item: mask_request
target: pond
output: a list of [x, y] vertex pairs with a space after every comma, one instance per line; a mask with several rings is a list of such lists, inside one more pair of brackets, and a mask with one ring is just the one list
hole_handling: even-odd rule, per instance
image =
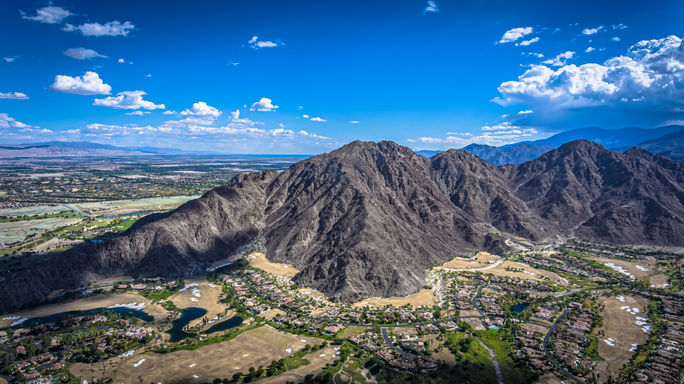
[[181, 317], [174, 322], [172, 328], [168, 332], [170, 336], [170, 342], [177, 342], [182, 340], [192, 335], [186, 332], [185, 332], [183, 328], [190, 323], [190, 322], [203, 316], [208, 312], [205, 309], [196, 307], [189, 307], [181, 310]]
[[510, 306], [509, 309], [512, 314], [518, 314], [525, 310], [529, 305], [530, 304], [526, 302], [522, 302]]
[[101, 307], [88, 310], [80, 311], [63, 312], [41, 317], [31, 318], [11, 327], [16, 329], [21, 328], [29, 328], [35, 325], [57, 322], [64, 318], [69, 317], [85, 316], [99, 313], [112, 312], [122, 316], [135, 317], [149, 323], [153, 321], [154, 317], [141, 310], [139, 310], [123, 307], [107, 308]]
[[236, 327], [242, 324], [243, 320], [240, 316], [236, 316], [229, 319], [213, 325], [207, 329], [206, 333], [212, 333], [216, 332], [223, 331]]

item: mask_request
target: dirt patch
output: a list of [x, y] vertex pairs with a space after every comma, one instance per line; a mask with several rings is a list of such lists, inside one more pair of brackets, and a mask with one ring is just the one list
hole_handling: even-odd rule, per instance
[[263, 253], [259, 252], [255, 252], [247, 256], [247, 259], [252, 267], [260, 269], [278, 276], [292, 277], [296, 275], [299, 271], [293, 266], [289, 264], [276, 263], [269, 261]]
[[609, 371], [618, 372], [634, 353], [636, 346], [645, 343], [648, 338], [648, 333], [643, 330], [648, 330], [647, 314], [646, 310], [647, 302], [644, 298], [629, 296], [619, 296], [599, 299], [598, 303], [604, 306], [602, 313], [604, 324], [593, 332], [598, 335], [602, 330], [603, 334], [599, 338], [598, 353], [607, 361]]
[[438, 340], [438, 335], [425, 335], [420, 338], [425, 342], [430, 341], [430, 354], [432, 358], [437, 361], [441, 361], [445, 363], [450, 366], [455, 366], [457, 362], [453, 354], [446, 346], [444, 346], [443, 342]]
[[480, 268], [485, 267], [494, 263], [501, 259], [497, 256], [491, 255], [490, 253], [481, 251], [477, 253], [477, 254], [470, 258], [465, 258], [457, 257], [453, 259], [446, 262], [440, 266], [435, 268], [436, 269], [446, 268], [455, 269], [463, 269]]
[[359, 308], [367, 305], [377, 307], [382, 307], [387, 305], [394, 306], [400, 306], [408, 304], [414, 306], [431, 306], [439, 302], [430, 289], [424, 289], [412, 295], [401, 297], [375, 298], [365, 299], [355, 303], [351, 306]]
[[649, 277], [649, 283], [652, 288], [668, 288], [669, 286], [669, 276], [665, 274], [660, 273]]
[[292, 335], [277, 331], [269, 327], [261, 327], [246, 332], [231, 340], [222, 343], [209, 345], [192, 351], [179, 351], [167, 354], [144, 353], [124, 358], [111, 358], [103, 364], [73, 364], [70, 368], [72, 373], [90, 381], [102, 377], [101, 372], [104, 365], [108, 376], [113, 377], [115, 383], [135, 384], [141, 382], [162, 382], [167, 384], [180, 383], [209, 382], [215, 378], [230, 378], [236, 372], [247, 373], [250, 367], [267, 366], [274, 360], [280, 359], [302, 349], [306, 345], [320, 344], [322, 339]]
[[47, 316], [63, 312], [80, 311], [93, 309], [103, 307], [108, 307], [119, 304], [144, 304], [144, 311], [154, 317], [156, 321], [162, 320], [170, 314], [160, 306], [152, 303], [151, 301], [135, 293], [119, 293], [117, 294], [110, 294], [91, 296], [70, 301], [45, 305], [32, 309], [4, 315], [0, 316], [0, 328], [7, 327], [16, 320], [2, 320], [6, 318], [31, 318]]

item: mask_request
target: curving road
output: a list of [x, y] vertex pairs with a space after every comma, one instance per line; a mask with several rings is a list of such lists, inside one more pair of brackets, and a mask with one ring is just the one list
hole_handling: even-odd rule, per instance
[[584, 382], [578, 378], [573, 375], [554, 358], [550, 350], [549, 346], [550, 340], [553, 334], [557, 329], [563, 317], [572, 311], [567, 308], [556, 318], [545, 336], [543, 341], [543, 345], [544, 351], [547, 357], [556, 368], [568, 377], [577, 384], [584, 384]]

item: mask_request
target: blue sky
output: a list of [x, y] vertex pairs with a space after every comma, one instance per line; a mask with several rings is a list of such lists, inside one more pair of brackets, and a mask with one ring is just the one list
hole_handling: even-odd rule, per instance
[[643, 2], [549, 1], [530, 2], [490, 1], [350, 1], [332, 2], [142, 1], [4, 1], [0, 5], [0, 132], [3, 144], [55, 140], [84, 140], [119, 145], [141, 145], [218, 151], [225, 153], [321, 153], [353, 140], [390, 140], [419, 149], [458, 148], [473, 142], [496, 145], [545, 137], [564, 130], [588, 126], [615, 128], [630, 126], [652, 127], [684, 121], [684, 56], [682, 20], [684, 1]]

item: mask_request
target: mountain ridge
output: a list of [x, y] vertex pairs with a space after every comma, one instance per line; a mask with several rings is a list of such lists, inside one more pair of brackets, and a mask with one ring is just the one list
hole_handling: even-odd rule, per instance
[[426, 268], [481, 249], [498, 253], [507, 249], [503, 238], [494, 233], [503, 232], [536, 240], [561, 240], [576, 236], [590, 240], [624, 243], [635, 241], [648, 244], [684, 246], [684, 166], [665, 157], [636, 149], [622, 153], [612, 152], [595, 143], [580, 140], [568, 143], [520, 166], [494, 166], [464, 150], [450, 150], [428, 159], [397, 143], [355, 141], [336, 150], [300, 161], [283, 172], [269, 171], [239, 175], [172, 212], [143, 219], [124, 234], [102, 244], [88, 244], [63, 252], [31, 271], [20, 272], [0, 285], [0, 312], [44, 299], [51, 291], [62, 288], [74, 289], [112, 275], [142, 276], [152, 274], [175, 277], [194, 265], [203, 265], [224, 258], [251, 241], [260, 239], [270, 260], [293, 264], [301, 271], [293, 280], [328, 293], [335, 300], [352, 301], [363, 297], [407, 295], [423, 286]]

